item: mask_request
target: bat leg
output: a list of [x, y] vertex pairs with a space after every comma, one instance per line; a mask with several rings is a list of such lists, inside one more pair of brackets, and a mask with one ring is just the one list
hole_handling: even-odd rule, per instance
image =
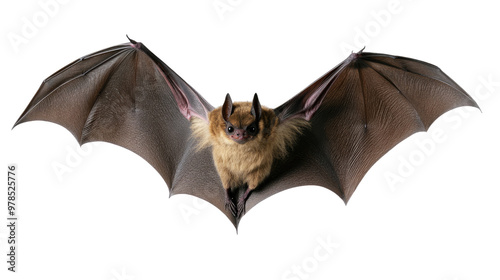
[[227, 188], [225, 194], [225, 209], [231, 211], [232, 215], [236, 217], [237, 213], [237, 211], [235, 203], [232, 201], [231, 196], [231, 192], [229, 188]]
[[250, 194], [253, 189], [254, 188], [247, 187], [246, 191], [245, 192], [242, 197], [239, 198], [237, 208], [238, 212], [237, 213], [237, 217], [241, 217], [243, 213], [244, 215], [245, 209], [246, 201]]

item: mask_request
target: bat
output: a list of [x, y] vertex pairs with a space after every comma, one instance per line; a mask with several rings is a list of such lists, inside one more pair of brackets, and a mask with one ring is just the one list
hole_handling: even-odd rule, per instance
[[168, 186], [170, 195], [189, 194], [205, 200], [223, 212], [236, 228], [244, 215], [259, 202], [281, 191], [304, 185], [318, 185], [331, 190], [347, 203], [363, 177], [375, 162], [397, 144], [414, 133], [426, 130], [443, 113], [461, 106], [480, 107], [463, 89], [436, 66], [422, 61], [404, 57], [360, 51], [349, 55], [346, 59], [280, 106], [274, 109], [262, 106], [256, 93], [252, 102], [233, 102], [228, 93], [222, 106], [214, 108], [194, 89], [144, 45], [129, 38], [129, 42], [102, 50], [83, 57], [64, 67], [46, 79], [13, 127], [28, 121], [41, 120], [56, 123], [68, 129], [81, 145], [93, 141], [104, 141], [121, 146], [141, 156], [158, 171]]

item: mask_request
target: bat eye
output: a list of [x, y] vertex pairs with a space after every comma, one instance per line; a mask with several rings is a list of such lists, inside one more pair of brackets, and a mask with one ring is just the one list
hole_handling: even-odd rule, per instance
[[233, 133], [234, 132], [234, 128], [232, 126], [228, 126], [227, 130], [229, 134], [230, 133]]
[[252, 134], [255, 134], [257, 129], [256, 128], [253, 124], [251, 127], [250, 125], [247, 129], [248, 132]]

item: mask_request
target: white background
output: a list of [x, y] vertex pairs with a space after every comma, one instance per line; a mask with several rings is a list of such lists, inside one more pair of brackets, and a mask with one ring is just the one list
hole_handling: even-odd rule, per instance
[[[0, 192], [0, 279], [79, 279], [134, 280], [157, 279], [328, 279], [436, 279], [443, 280], [500, 279], [500, 199], [499, 166], [500, 74], [498, 70], [498, 10], [491, 1], [374, 1], [273, 1], [227, 0], [186, 1], [111, 1], [13, 1], [0, 7], [2, 106], [0, 124], [2, 170], [10, 163], [18, 164], [18, 261], [16, 274], [7, 271], [6, 186]], [[126, 41], [125, 34], [144, 43], [214, 105], [220, 105], [228, 91], [235, 100], [248, 101], [256, 91], [264, 105], [275, 108], [355, 51], [365, 46], [367, 51], [409, 56], [436, 64], [475, 98], [483, 110], [456, 109], [439, 118], [427, 133], [416, 134], [393, 149], [368, 172], [347, 206], [334, 194], [322, 188], [311, 186], [293, 189], [271, 197], [254, 208], [242, 219], [238, 234], [224, 215], [214, 207], [190, 196], [170, 196], [167, 187], [156, 171], [138, 156], [120, 147], [104, 143], [87, 145], [81, 150], [71, 134], [58, 125], [33, 121], [10, 130], [44, 78], [80, 56]], [[59, 175], [53, 169], [58, 166], [67, 168]]]

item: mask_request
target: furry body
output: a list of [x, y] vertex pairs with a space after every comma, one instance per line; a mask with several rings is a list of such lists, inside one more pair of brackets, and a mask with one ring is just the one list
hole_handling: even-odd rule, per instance
[[[225, 189], [241, 186], [245, 184], [253, 191], [262, 180], [269, 175], [274, 157], [277, 148], [275, 142], [278, 120], [272, 110], [268, 109], [262, 110], [262, 116], [259, 122], [259, 133], [247, 142], [243, 144], [239, 144], [228, 137], [225, 132], [226, 126], [221, 113], [221, 108], [217, 108], [209, 114], [210, 134], [212, 144], [212, 150], [214, 161], [222, 182]], [[230, 122], [240, 127], [244, 127], [249, 125], [256, 120], [250, 113], [251, 109], [251, 103], [246, 102], [233, 104], [234, 111], [230, 118]]]

